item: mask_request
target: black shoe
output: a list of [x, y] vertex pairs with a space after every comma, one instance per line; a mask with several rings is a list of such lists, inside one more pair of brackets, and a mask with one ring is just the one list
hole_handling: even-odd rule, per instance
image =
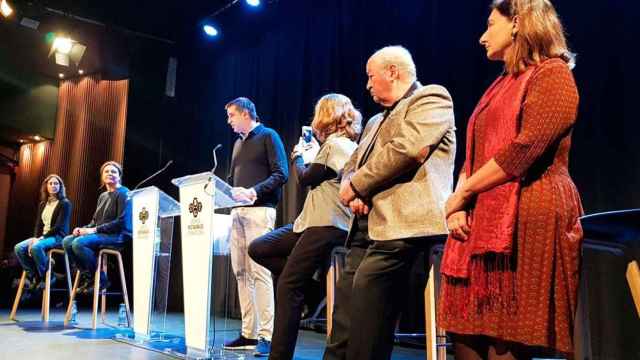
[[[44, 290], [46, 286], [46, 281], [47, 280], [43, 279], [37, 284], [37, 290], [40, 291]], [[50, 288], [54, 288], [54, 284], [58, 283], [57, 282], [57, 278], [55, 276], [51, 276], [50, 283]]]
[[90, 276], [85, 273], [81, 273], [80, 284], [77, 289], [77, 293], [80, 294], [86, 294], [90, 291], [88, 290], [93, 288], [93, 277]]
[[[100, 277], [100, 291], [104, 291], [108, 289], [109, 288], [111, 284], [106, 275], [104, 272], [101, 272]], [[92, 277], [87, 283], [86, 286], [82, 289], [82, 293], [85, 294], [93, 294], [94, 288], [93, 283], [94, 285], [94, 281]]]
[[255, 349], [256, 345], [258, 344], [258, 340], [254, 339], [249, 339], [239, 334], [239, 337], [231, 341], [224, 344], [224, 349], [231, 350], [250, 350]]
[[28, 278], [29, 279], [25, 281], [25, 284], [23, 290], [29, 292], [34, 293], [41, 289], [40, 288], [41, 279], [36, 275]]

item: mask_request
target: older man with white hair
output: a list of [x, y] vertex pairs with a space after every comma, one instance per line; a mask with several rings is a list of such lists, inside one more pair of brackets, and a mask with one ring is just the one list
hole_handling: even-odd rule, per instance
[[410, 53], [402, 46], [389, 46], [379, 50], [371, 56], [366, 65], [368, 78], [367, 87], [374, 101], [383, 106], [384, 110], [369, 120], [357, 149], [343, 170], [340, 194], [342, 203], [349, 205], [354, 215], [347, 243], [349, 250], [344, 270], [336, 286], [334, 314], [331, 333], [324, 356], [325, 359], [387, 359], [391, 357], [396, 319], [409, 282], [409, 272], [419, 253], [433, 244], [434, 239], [447, 232], [444, 213], [444, 204], [452, 189], [456, 138], [452, 99], [447, 90], [439, 85], [422, 86], [416, 79], [416, 68]]

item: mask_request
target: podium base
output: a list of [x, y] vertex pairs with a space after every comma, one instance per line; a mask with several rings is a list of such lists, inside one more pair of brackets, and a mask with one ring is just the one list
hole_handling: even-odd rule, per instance
[[220, 348], [213, 348], [206, 352], [199, 349], [190, 348], [186, 346], [184, 337], [173, 335], [166, 333], [153, 333], [149, 336], [137, 335], [131, 332], [117, 334], [112, 340], [124, 343], [144, 349], [160, 353], [177, 359], [196, 360], [242, 360], [254, 358], [251, 352], [246, 351], [240, 352], [227, 350]]

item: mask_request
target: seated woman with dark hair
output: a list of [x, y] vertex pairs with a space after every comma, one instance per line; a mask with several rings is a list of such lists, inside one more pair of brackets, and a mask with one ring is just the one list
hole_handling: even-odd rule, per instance
[[[312, 128], [321, 145], [313, 139], [309, 142], [302, 139], [294, 149], [292, 156], [300, 185], [311, 187], [304, 204], [303, 210], [294, 223], [275, 230], [253, 241], [249, 248], [249, 256], [259, 264], [269, 269], [277, 282], [275, 321], [270, 358], [277, 359], [292, 359], [295, 347], [303, 305], [303, 287], [328, 258], [334, 247], [344, 245], [351, 214], [349, 209], [340, 203], [338, 194], [339, 190], [338, 176], [357, 146], [355, 142], [361, 127], [361, 115], [353, 106], [349, 98], [339, 94], [329, 94], [322, 97], [316, 105]], [[309, 165], [304, 164], [303, 158], [312, 159]]]
[[[96, 252], [103, 246], [122, 246], [131, 236], [131, 211], [128, 196], [129, 189], [121, 184], [122, 172], [122, 166], [114, 161], [108, 161], [100, 167], [101, 183], [106, 187], [106, 191], [99, 195], [96, 211], [93, 216], [91, 223], [83, 227], [78, 227], [73, 230], [72, 234], [64, 238], [63, 243], [64, 248], [68, 255], [70, 260], [82, 274], [83, 281], [77, 292], [87, 293], [92, 291], [92, 278], [97, 266], [97, 259]], [[105, 289], [110, 285], [105, 273], [101, 271], [100, 280], [100, 288]]]
[[[39, 284], [43, 282], [48, 266], [48, 258], [47, 253], [50, 249], [61, 246], [62, 238], [69, 232], [71, 208], [71, 203], [66, 197], [66, 190], [62, 180], [57, 174], [50, 174], [43, 181], [40, 191], [40, 199], [33, 237], [18, 243], [15, 247], [15, 252], [19, 262], [28, 275], [30, 281], [27, 290], [35, 290], [40, 288]], [[56, 281], [54, 276], [51, 281]]]

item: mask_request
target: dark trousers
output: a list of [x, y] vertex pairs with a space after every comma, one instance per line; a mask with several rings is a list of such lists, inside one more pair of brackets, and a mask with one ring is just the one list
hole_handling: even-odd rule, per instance
[[307, 228], [303, 233], [294, 233], [292, 225], [288, 225], [277, 229], [253, 241], [249, 248], [249, 255], [257, 263], [269, 269], [277, 279], [276, 305], [273, 337], [269, 359], [292, 359], [294, 353], [303, 307], [304, 296], [303, 289], [306, 283], [311, 280], [313, 275], [318, 268], [322, 267], [327, 260], [333, 248], [344, 244], [347, 232], [331, 226]]
[[344, 270], [337, 285], [331, 336], [328, 341], [324, 356], [324, 360], [345, 359], [353, 360], [390, 359], [392, 354], [395, 327], [401, 304], [409, 287], [409, 273], [416, 259], [433, 245], [437, 238], [416, 238], [386, 241], [372, 241], [367, 237], [368, 230], [365, 219], [364, 225], [360, 224], [355, 233], [348, 253]]
[[352, 304], [351, 306], [353, 281], [357, 270], [366, 253], [368, 246], [368, 242], [354, 241], [350, 245], [346, 256], [345, 263], [334, 289], [334, 300], [332, 326], [332, 330], [327, 342], [323, 358], [325, 360], [342, 360], [346, 359], [347, 348], [349, 341], [349, 330], [351, 322]]

